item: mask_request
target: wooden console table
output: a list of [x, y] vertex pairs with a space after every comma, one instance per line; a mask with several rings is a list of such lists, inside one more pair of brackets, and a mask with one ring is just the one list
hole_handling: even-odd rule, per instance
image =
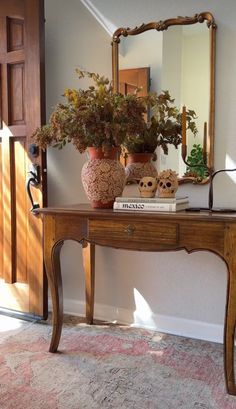
[[228, 281], [226, 301], [224, 340], [224, 362], [226, 386], [228, 393], [236, 396], [236, 391], [234, 371], [234, 340], [236, 320], [236, 215], [217, 214], [205, 212], [197, 213], [184, 212], [172, 213], [141, 213], [118, 211], [107, 209], [96, 210], [87, 205], [82, 204], [58, 208], [48, 208], [38, 209], [39, 213], [43, 215], [44, 223], [44, 256], [46, 271], [51, 292], [53, 307], [53, 332], [49, 352], [56, 352], [60, 341], [63, 319], [63, 306], [62, 283], [59, 257], [63, 241], [70, 239], [81, 243], [83, 248], [83, 260], [86, 283], [86, 318], [88, 323], [93, 323], [95, 269], [95, 244], [113, 248], [146, 251], [170, 251], [184, 249], [188, 252], [199, 250], [208, 250], [220, 256], [226, 263], [228, 271]]

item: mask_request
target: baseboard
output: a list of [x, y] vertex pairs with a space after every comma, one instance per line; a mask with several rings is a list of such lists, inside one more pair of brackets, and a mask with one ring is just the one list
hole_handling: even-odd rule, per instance
[[[140, 317], [138, 313], [124, 308], [119, 308], [101, 304], [95, 304], [94, 309], [94, 318], [111, 322], [115, 322], [126, 325], [159, 331], [160, 332], [166, 333], [198, 339], [219, 343], [223, 343], [223, 325], [214, 324], [171, 316], [156, 314], [152, 314], [144, 319], [144, 317]], [[64, 299], [64, 312], [68, 314], [83, 316], [85, 315], [85, 303], [83, 302], [71, 299]], [[51, 300], [49, 298], [49, 310], [51, 310], [52, 306]]]

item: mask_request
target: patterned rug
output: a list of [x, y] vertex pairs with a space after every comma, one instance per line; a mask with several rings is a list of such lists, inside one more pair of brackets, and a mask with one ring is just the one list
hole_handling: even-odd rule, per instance
[[17, 325], [8, 327], [0, 332], [0, 409], [107, 409], [111, 408], [128, 409], [236, 409], [236, 398], [226, 394], [224, 385], [222, 345], [163, 334], [151, 331], [109, 324], [101, 324], [88, 326], [78, 319], [65, 317], [59, 353], [53, 354], [48, 352], [51, 330], [51, 322], [37, 323], [24, 322], [12, 319]]

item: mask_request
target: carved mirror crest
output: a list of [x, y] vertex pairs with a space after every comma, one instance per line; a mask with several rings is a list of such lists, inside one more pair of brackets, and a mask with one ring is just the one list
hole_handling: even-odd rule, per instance
[[[187, 160], [197, 161], [197, 154], [202, 154], [206, 165], [213, 170], [214, 144], [215, 84], [215, 38], [216, 26], [213, 15], [208, 12], [203, 12], [192, 17], [179, 17], [157, 22], [152, 22], [133, 28], [119, 28], [114, 32], [112, 42], [112, 68], [114, 91], [124, 92], [123, 73], [138, 69], [145, 70], [150, 76], [149, 91], [159, 93], [168, 89], [171, 96], [175, 100], [174, 104], [181, 110], [184, 105], [189, 109], [194, 110], [197, 116], [196, 123], [198, 132], [195, 137], [188, 129], [187, 136]], [[208, 176], [201, 177], [187, 168], [182, 159], [180, 144], [177, 150], [173, 145], [169, 145], [168, 154], [166, 156], [160, 146], [156, 150], [157, 158], [156, 164], [158, 172], [168, 168], [175, 170], [180, 176], [179, 183], [189, 182], [203, 184], [208, 182]], [[136, 84], [126, 84], [128, 91], [129, 85], [131, 89]], [[195, 159], [193, 149], [197, 150]]]

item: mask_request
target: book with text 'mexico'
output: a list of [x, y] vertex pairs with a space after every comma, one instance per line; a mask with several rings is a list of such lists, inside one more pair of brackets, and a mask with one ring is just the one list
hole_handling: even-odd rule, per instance
[[180, 203], [176, 202], [169, 203], [167, 202], [123, 202], [115, 201], [113, 205], [113, 209], [116, 210], [127, 211], [148, 212], [175, 212], [187, 209], [189, 207], [189, 203], [187, 199], [185, 201]]

